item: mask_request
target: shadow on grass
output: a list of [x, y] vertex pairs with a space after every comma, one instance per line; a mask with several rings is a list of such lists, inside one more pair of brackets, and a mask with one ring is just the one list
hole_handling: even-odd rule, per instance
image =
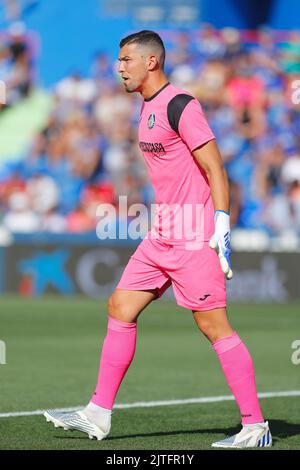
[[[236, 427], [224, 428], [210, 428], [190, 430], [180, 430], [163, 432], [143, 433], [116, 435], [111, 436], [106, 438], [105, 441], [109, 441], [140, 438], [161, 437], [184, 435], [209, 434], [223, 434], [219, 439], [233, 435], [240, 431], [241, 427], [242, 426], [238, 425]], [[280, 420], [273, 420], [269, 422], [272, 435], [275, 446], [277, 441], [298, 435], [300, 434], [300, 424], [295, 424]], [[86, 439], [86, 436], [75, 436], [67, 435], [63, 436], [55, 436], [56, 438], [63, 439]]]
[[296, 424], [281, 420], [271, 420], [272, 421], [269, 422], [272, 435], [274, 444], [275, 443], [280, 440], [287, 439], [287, 438], [295, 436], [300, 435], [300, 423]]

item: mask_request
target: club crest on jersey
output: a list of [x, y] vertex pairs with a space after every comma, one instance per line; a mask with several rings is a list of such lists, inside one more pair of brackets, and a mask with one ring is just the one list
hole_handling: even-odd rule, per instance
[[148, 120], [148, 128], [151, 129], [154, 127], [155, 123], [155, 114], [152, 113], [149, 117]]

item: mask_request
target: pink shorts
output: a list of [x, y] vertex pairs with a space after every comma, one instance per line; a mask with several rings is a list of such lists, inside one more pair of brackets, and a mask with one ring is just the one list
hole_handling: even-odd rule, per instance
[[225, 277], [220, 267], [217, 253], [208, 246], [208, 242], [204, 242], [202, 248], [197, 250], [188, 250], [168, 245], [157, 239], [151, 239], [145, 238], [131, 257], [123, 273], [117, 288], [127, 290], [151, 290], [156, 289], [159, 297], [172, 285], [177, 304], [183, 307], [196, 311], [203, 311], [226, 306], [226, 290]]

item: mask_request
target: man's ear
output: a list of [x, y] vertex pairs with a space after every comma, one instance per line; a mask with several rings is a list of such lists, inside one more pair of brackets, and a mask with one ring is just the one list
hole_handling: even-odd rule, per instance
[[149, 55], [148, 62], [148, 70], [152, 71], [153, 70], [157, 69], [159, 67], [159, 63], [157, 57], [153, 55], [151, 55], [150, 57]]

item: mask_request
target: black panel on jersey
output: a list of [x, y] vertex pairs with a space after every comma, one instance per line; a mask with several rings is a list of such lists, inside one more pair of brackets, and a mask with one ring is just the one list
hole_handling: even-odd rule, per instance
[[174, 97], [171, 100], [168, 105], [167, 110], [168, 120], [171, 127], [176, 133], [178, 133], [179, 121], [182, 114], [182, 113], [189, 102], [194, 99], [194, 97], [187, 94], [179, 94]]

